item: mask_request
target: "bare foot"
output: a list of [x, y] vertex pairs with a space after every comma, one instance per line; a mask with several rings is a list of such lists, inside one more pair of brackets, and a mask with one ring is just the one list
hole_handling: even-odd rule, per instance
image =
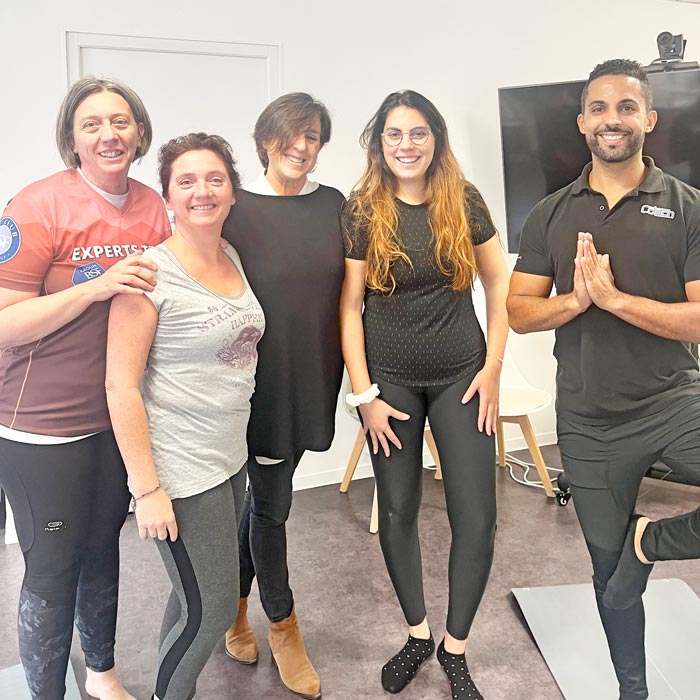
[[637, 520], [634, 539], [635, 552], [640, 562], [647, 564], [652, 564], [647, 559], [644, 554], [641, 547], [641, 540], [647, 525], [651, 522], [649, 518], [642, 516]]
[[89, 669], [86, 670], [87, 674], [85, 689], [88, 695], [99, 700], [137, 700], [132, 695], [125, 690], [117, 676], [115, 668], [113, 668], [105, 672], [96, 672]]

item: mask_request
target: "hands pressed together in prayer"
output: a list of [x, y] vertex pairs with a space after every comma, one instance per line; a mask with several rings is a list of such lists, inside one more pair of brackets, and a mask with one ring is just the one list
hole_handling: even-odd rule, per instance
[[575, 262], [573, 295], [583, 313], [592, 303], [604, 310], [610, 310], [621, 293], [615, 285], [608, 254], [597, 254], [592, 235], [586, 232], [579, 232], [578, 236]]

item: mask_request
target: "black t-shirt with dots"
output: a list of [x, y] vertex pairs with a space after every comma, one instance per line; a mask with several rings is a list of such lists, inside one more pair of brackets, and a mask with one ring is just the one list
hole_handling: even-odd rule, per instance
[[[429, 222], [427, 205], [410, 205], [396, 199], [399, 221], [397, 233], [413, 266], [400, 259], [391, 264], [397, 287], [391, 295], [369, 289], [365, 291], [363, 321], [367, 362], [371, 377], [406, 386], [435, 386], [454, 382], [470, 374], [482, 363], [486, 347], [484, 336], [475, 314], [471, 289], [456, 292], [450, 288], [451, 281], [439, 271], [435, 258], [433, 237]], [[478, 247], [496, 234], [489, 212], [479, 192], [470, 186], [466, 193], [469, 203], [469, 223], [473, 244]], [[365, 260], [368, 246], [366, 228], [346, 229], [346, 258]]]

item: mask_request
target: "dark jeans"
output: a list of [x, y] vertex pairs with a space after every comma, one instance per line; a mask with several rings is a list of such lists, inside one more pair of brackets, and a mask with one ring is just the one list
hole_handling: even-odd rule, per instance
[[399, 386], [377, 379], [382, 398], [393, 407], [410, 415], [408, 421], [392, 421], [392, 427], [402, 444], [401, 450], [391, 446], [390, 457], [386, 457], [381, 449], [372, 458], [377, 487], [380, 542], [389, 574], [408, 624], [417, 626], [426, 616], [423, 588], [421, 556], [418, 533], [418, 516], [422, 492], [423, 435], [427, 416], [439, 452], [451, 538], [448, 575], [449, 595], [447, 631], [457, 639], [466, 639], [485, 589], [492, 564], [496, 523], [495, 471], [495, 436], [479, 432], [477, 426], [479, 403], [478, 395], [465, 405], [460, 402], [474, 376], [470, 376], [449, 385], [421, 388]]
[[78, 629], [87, 667], [101, 673], [113, 668], [119, 573], [119, 533], [127, 514], [129, 498], [125, 470], [112, 432], [104, 432], [78, 441], [56, 445], [25, 444], [0, 438], [0, 481], [14, 512], [19, 542], [24, 556], [26, 568], [20, 595], [18, 626], [20, 655], [32, 698], [36, 700], [62, 700], [65, 692], [65, 677], [69, 656], [74, 622]]
[[[617, 565], [630, 517], [634, 511], [641, 480], [649, 467], [657, 461], [662, 461], [689, 484], [700, 485], [700, 397], [681, 400], [672, 407], [656, 414], [613, 426], [590, 426], [559, 416], [557, 427], [562, 463], [570, 481], [576, 512], [593, 562], [593, 582], [600, 615], [623, 699], [644, 700], [647, 696], [644, 639], [645, 618], [642, 599], [626, 610], [607, 609], [602, 602], [603, 593]], [[677, 558], [697, 558], [700, 554], [700, 536], [697, 529], [700, 512], [693, 512], [648, 526], [641, 544], [650, 560]]]
[[289, 583], [287, 556], [286, 524], [292, 504], [292, 477], [303, 454], [303, 449], [292, 457], [277, 464], [259, 465], [254, 456], [250, 456], [247, 465], [249, 481], [239, 528], [240, 586], [240, 597], [249, 597], [253, 579], [257, 576], [259, 592], [264, 611], [271, 622], [278, 622], [290, 616], [294, 605], [293, 596]]

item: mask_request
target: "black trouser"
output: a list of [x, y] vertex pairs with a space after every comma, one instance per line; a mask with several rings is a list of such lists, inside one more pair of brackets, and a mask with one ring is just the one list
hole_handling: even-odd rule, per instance
[[250, 455], [247, 465], [249, 484], [239, 528], [240, 584], [240, 596], [248, 598], [253, 580], [257, 576], [259, 593], [264, 610], [270, 621], [278, 622], [290, 616], [294, 605], [293, 596], [289, 583], [287, 560], [286, 522], [289, 516], [292, 502], [292, 477], [303, 454], [303, 450], [283, 462], [266, 465], [258, 464], [254, 457]]
[[30, 445], [0, 438], [0, 480], [14, 513], [19, 542], [24, 555], [26, 569], [20, 596], [18, 625], [20, 655], [33, 700], [62, 700], [65, 693], [65, 676], [69, 657], [74, 621], [78, 629], [87, 667], [101, 673], [113, 667], [119, 572], [119, 533], [127, 515], [129, 498], [125, 470], [112, 433], [104, 432], [78, 441], [57, 445]]
[[377, 487], [380, 541], [389, 574], [408, 624], [416, 626], [426, 617], [422, 578], [422, 567], [418, 531], [418, 515], [422, 492], [423, 435], [427, 415], [440, 457], [447, 511], [452, 535], [449, 562], [449, 600], [447, 631], [458, 640], [467, 637], [487, 582], [492, 562], [496, 521], [495, 476], [495, 437], [477, 431], [478, 396], [465, 405], [460, 402], [474, 376], [469, 377], [449, 385], [418, 388], [393, 385], [381, 380], [376, 380], [384, 400], [393, 407], [410, 415], [407, 421], [392, 420], [391, 426], [403, 445], [401, 451], [391, 444], [390, 458], [385, 457], [381, 448], [372, 458]]
[[[645, 621], [642, 600], [625, 610], [607, 609], [601, 602], [608, 580], [616, 568], [630, 517], [634, 510], [641, 480], [650, 466], [660, 459], [687, 483], [700, 485], [700, 396], [691, 400], [685, 399], [668, 409], [653, 415], [612, 426], [591, 426], [558, 417], [558, 437], [563, 466], [570, 481], [576, 512], [593, 562], [593, 583], [599, 611], [623, 700], [639, 700], [647, 698], [644, 640]], [[649, 525], [642, 540], [642, 547], [649, 560], [700, 557], [700, 510]]]

